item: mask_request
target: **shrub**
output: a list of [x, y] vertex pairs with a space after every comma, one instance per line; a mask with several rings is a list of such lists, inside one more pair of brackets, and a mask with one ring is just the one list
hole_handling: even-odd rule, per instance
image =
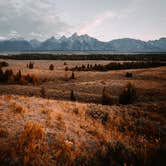
[[64, 66], [67, 65], [66, 61], [65, 63], [64, 61]]
[[22, 106], [15, 103], [12, 103], [11, 105], [12, 111], [14, 111], [16, 113], [21, 113], [21, 114], [25, 112], [25, 108]]
[[116, 165], [135, 165], [137, 162], [137, 157], [134, 152], [134, 150], [118, 141], [113, 141], [115, 140], [111, 141], [106, 143], [104, 143], [105, 148], [104, 149], [104, 154], [103, 152], [102, 154], [103, 150], [99, 153], [97, 154], [99, 155], [98, 157], [101, 163], [105, 162], [106, 165], [106, 162], [109, 166], [109, 164], [111, 165], [112, 163], [116, 163]]
[[14, 75], [12, 70], [8, 69], [7, 69], [4, 73], [2, 69], [0, 69], [0, 82], [15, 83], [21, 84], [22, 85], [26, 85], [28, 83], [33, 83], [31, 84], [36, 85], [38, 83], [38, 79], [33, 75], [31, 76], [28, 74], [24, 76], [25, 75], [22, 75], [20, 70]]
[[30, 83], [32, 83], [32, 78], [28, 73], [25, 77], [25, 80]]
[[7, 128], [1, 127], [0, 128], [0, 137], [7, 137], [9, 134]]
[[22, 75], [21, 76], [21, 71], [19, 70], [16, 74], [14, 78], [15, 82], [19, 82]]
[[70, 95], [70, 100], [72, 101], [76, 101], [75, 94], [74, 96], [74, 92], [75, 91], [71, 90]]
[[126, 77], [130, 78], [130, 77], [134, 76], [131, 74], [133, 73], [127, 72], [125, 76]]
[[129, 104], [133, 103], [137, 96], [136, 93], [136, 88], [130, 83], [128, 83], [121, 94], [120, 93], [119, 99], [119, 103], [122, 104]]
[[21, 163], [24, 165], [45, 165], [48, 159], [48, 145], [47, 145], [44, 131], [43, 127], [38, 123], [36, 123], [28, 122], [27, 124], [26, 122], [24, 129], [20, 134], [17, 141], [16, 148], [15, 147], [16, 154], [21, 165]]
[[70, 78], [71, 79], [75, 79], [75, 75], [73, 71]]
[[69, 78], [68, 73], [69, 72], [65, 71], [64, 76], [62, 79], [65, 81], [69, 81]]
[[65, 70], [66, 71], [70, 70], [69, 69], [66, 65]]
[[49, 70], [54, 70], [54, 65], [52, 63], [49, 67]]
[[30, 82], [34, 85], [37, 85], [38, 83], [38, 78], [34, 75], [31, 76], [32, 82]]
[[8, 69], [7, 69], [4, 74], [4, 78], [5, 82], [8, 81], [6, 82], [10, 81], [10, 79], [13, 75], [13, 71]]
[[107, 112], [100, 110], [94, 110], [93, 107], [90, 107], [86, 112], [87, 115], [92, 118], [98, 120], [100, 120], [102, 124], [105, 124], [108, 120], [109, 116]]
[[3, 82], [4, 80], [4, 74], [2, 69], [0, 67], [0, 82]]
[[118, 104], [119, 102], [119, 97], [115, 96], [113, 96], [111, 92], [107, 91], [105, 87], [104, 86], [102, 93], [102, 104], [105, 105], [109, 105]]
[[3, 61], [1, 62], [0, 63], [0, 69], [2, 67], [6, 67], [10, 65], [6, 62], [4, 61]]
[[46, 91], [44, 87], [42, 87], [40, 91], [40, 96], [44, 98], [46, 97]]
[[105, 105], [109, 103], [110, 102], [110, 98], [109, 98], [107, 93], [106, 92], [106, 88], [104, 86], [102, 93], [102, 104]]
[[34, 63], [30, 62], [28, 66], [29, 69], [33, 69], [34, 67]]
[[22, 85], [26, 85], [28, 83], [24, 76], [21, 76], [19, 79], [19, 84]]

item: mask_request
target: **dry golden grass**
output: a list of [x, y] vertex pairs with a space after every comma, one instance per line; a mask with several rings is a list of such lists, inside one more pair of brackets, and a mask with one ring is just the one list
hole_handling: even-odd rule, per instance
[[10, 108], [11, 106], [11, 110], [15, 113], [19, 113], [21, 114], [25, 113], [26, 109], [21, 105], [16, 103], [16, 102], [12, 103], [11, 102]]
[[9, 133], [8, 132], [7, 128], [3, 127], [0, 127], [0, 137], [7, 137]]
[[49, 158], [48, 151], [48, 146], [46, 142], [46, 139], [43, 127], [38, 123], [31, 122], [27, 122], [29, 123], [26, 123], [24, 129], [19, 135], [14, 144], [14, 148], [12, 153], [15, 154], [15, 160], [17, 157], [19, 161], [16, 162], [21, 163], [24, 165], [45, 165]]
[[[0, 119], [3, 125], [10, 129], [10, 133], [8, 130], [8, 137], [0, 137], [1, 147], [1, 153], [0, 163], [5, 164], [8, 162], [4, 159], [7, 157], [9, 162], [15, 165], [21, 164], [28, 165], [53, 165], [79, 165], [83, 163], [86, 165], [102, 165], [102, 161], [107, 166], [106, 161], [113, 162], [122, 165], [126, 163], [128, 165], [139, 163], [141, 165], [144, 160], [147, 164], [152, 161], [155, 157], [159, 155], [158, 149], [164, 140], [163, 134], [165, 117], [163, 117], [165, 104], [160, 102], [156, 105], [152, 103], [146, 104], [142, 104], [141, 107], [136, 105], [131, 106], [105, 106], [93, 104], [82, 104], [75, 102], [75, 103], [36, 98], [13, 96], [0, 96], [1, 104], [0, 109], [5, 111], [0, 111]], [[27, 108], [26, 114], [25, 113], [23, 119], [11, 113], [9, 105], [19, 100], [23, 108]], [[103, 114], [108, 116], [103, 124]], [[160, 135], [159, 131], [156, 127], [157, 125], [160, 129]], [[8, 119], [6, 124], [5, 119]], [[113, 155], [111, 158], [109, 154]], [[10, 98], [9, 102], [6, 101]], [[30, 110], [28, 107], [30, 104]], [[160, 118], [160, 124], [158, 121]]]
[[[13, 60], [12, 62], [10, 59], [10, 68], [17, 71], [21, 70], [22, 75], [26, 75], [28, 74], [33, 77], [34, 74], [34, 85], [30, 84], [26, 85], [0, 85], [0, 92], [4, 94], [9, 94], [28, 95], [33, 96], [31, 95], [39, 96], [40, 91], [41, 87], [45, 87], [47, 92], [46, 97], [47, 98], [57, 99], [62, 100], [70, 100], [70, 91], [73, 90], [76, 95], [76, 100], [81, 102], [85, 102], [102, 103], [102, 91], [104, 86], [111, 96], [107, 95], [111, 100], [113, 104], [118, 104], [118, 96], [122, 91], [125, 85], [129, 82], [136, 87], [138, 91], [138, 95], [141, 95], [138, 100], [144, 102], [150, 100], [163, 100], [165, 92], [166, 94], [165, 83], [165, 77], [166, 67], [153, 68], [147, 69], [122, 70], [118, 71], [100, 72], [75, 72], [77, 79], [69, 79], [71, 75], [70, 71], [65, 72], [64, 69], [63, 61], [58, 61], [54, 63], [55, 69], [52, 73], [48, 68], [50, 61], [36, 61], [37, 65], [35, 65], [35, 69], [31, 70], [27, 69], [25, 63], [27, 62], [21, 61], [23, 62]], [[76, 65], [76, 63], [85, 63], [82, 61], [74, 61], [66, 63], [70, 66]], [[125, 76], [126, 72], [132, 72], [134, 76], [131, 78], [126, 78]], [[108, 63], [107, 61], [101, 63]], [[91, 62], [95, 64], [95, 61]], [[162, 91], [163, 95], [160, 95]], [[97, 60], [96, 63], [99, 63]], [[158, 97], [154, 96], [158, 95]]]
[[[39, 61], [35, 62], [35, 68], [32, 70], [27, 69], [23, 61], [9, 61], [10, 67], [17, 72], [20, 68], [23, 74], [35, 75], [38, 82], [37, 86], [29, 85], [0, 85], [0, 92], [13, 95], [0, 95], [0, 133], [2, 130], [2, 137], [0, 137], [0, 165], [65, 165], [69, 166], [84, 165], [93, 165], [97, 166], [108, 165], [156, 165], [165, 163], [163, 154], [166, 152], [165, 139], [165, 127], [166, 113], [165, 115], [166, 105], [165, 103], [166, 87], [165, 77], [166, 67], [157, 68], [119, 71], [102, 72], [76, 72], [77, 80], [72, 80], [68, 79], [72, 72], [65, 72], [63, 61], [54, 62], [46, 61]], [[138, 94], [138, 99], [131, 104], [127, 105], [119, 105], [116, 97], [120, 95], [128, 82], [136, 87]], [[102, 99], [102, 90], [106, 86], [106, 97], [110, 98], [113, 102], [112, 106], [101, 105]], [[70, 92], [73, 88], [76, 99], [76, 102], [62, 101], [63, 100], [70, 100]], [[40, 98], [40, 91], [43, 86], [46, 88], [46, 92], [45, 98]], [[125, 72], [133, 72], [133, 78], [125, 78]], [[48, 67], [52, 62], [55, 67], [54, 72], [49, 71]], [[67, 62], [69, 67], [76, 65], [77, 62]], [[87, 102], [83, 104], [78, 101]], [[64, 73], [69, 73], [66, 77]], [[67, 77], [67, 82], [63, 79]], [[78, 64], [82, 64], [81, 60]]]

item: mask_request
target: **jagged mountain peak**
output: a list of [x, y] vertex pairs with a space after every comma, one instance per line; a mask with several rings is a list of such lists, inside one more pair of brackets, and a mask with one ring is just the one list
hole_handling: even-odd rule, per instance
[[47, 51], [52, 50], [50, 51], [62, 50], [67, 51], [69, 50], [86, 51], [92, 50], [97, 51], [110, 51], [131, 52], [161, 52], [166, 51], [166, 39], [165, 37], [161, 38], [158, 40], [149, 41], [147, 42], [136, 39], [128, 38], [117, 39], [107, 42], [103, 42], [96, 39], [86, 34], [84, 34], [78, 35], [76, 32], [69, 37], [67, 37], [63, 35], [61, 38], [57, 39], [53, 36], [42, 42], [39, 41], [35, 39], [29, 41], [22, 39], [24, 38], [14, 39], [10, 40], [0, 41], [0, 51], [12, 51], [19, 50], [17, 51], [26, 50], [30, 50]]
[[7, 41], [24, 41], [26, 40], [22, 37], [17, 37], [19, 38], [11, 38]]
[[78, 37], [78, 34], [76, 32], [72, 34], [71, 37]]

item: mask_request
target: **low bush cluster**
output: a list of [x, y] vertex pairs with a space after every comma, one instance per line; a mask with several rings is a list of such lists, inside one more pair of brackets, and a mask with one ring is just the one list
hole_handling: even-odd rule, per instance
[[136, 99], [137, 98], [137, 94], [135, 86], [130, 83], [128, 83], [124, 88], [122, 92], [121, 92], [119, 96], [113, 96], [113, 94], [111, 94], [111, 93], [107, 91], [105, 87], [103, 88], [102, 97], [102, 104], [105, 105], [121, 104], [126, 105], [124, 104], [129, 104], [133, 103]]
[[6, 129], [8, 128], [2, 127], [0, 125], [0, 137], [5, 137], [6, 138], [9, 134], [8, 130]]
[[33, 62], [29, 62], [31, 63], [27, 64], [27, 68], [32, 69], [34, 68], [34, 63]]
[[50, 71], [54, 70], [54, 65], [52, 63], [49, 67], [49, 70], [52, 70]]
[[74, 91], [72, 89], [70, 92], [70, 100], [72, 101], [76, 101], [76, 96], [75, 98]]
[[121, 104], [125, 104], [123, 105], [127, 104], [130, 104], [134, 102], [137, 96], [136, 92], [136, 88], [130, 83], [128, 83], [121, 94], [120, 93], [119, 99], [119, 103]]
[[90, 109], [86, 111], [86, 113], [88, 116], [94, 118], [92, 119], [100, 120], [102, 124], [105, 124], [108, 120], [109, 116], [108, 113], [101, 110], [98, 110]]
[[128, 71], [125, 75], [125, 77], [131, 78], [132, 76], [133, 78], [133, 74], [129, 72]]
[[46, 97], [46, 91], [45, 87], [41, 87], [40, 91], [40, 95], [43, 99], [44, 98]]
[[63, 136], [51, 135], [48, 136], [44, 129], [44, 128], [40, 123], [34, 122], [27, 122], [25, 125], [23, 130], [19, 133], [7, 144], [0, 145], [0, 165], [11, 165], [18, 166], [16, 165], [33, 166], [40, 166], [55, 165], [59, 166], [72, 165], [74, 158], [74, 156], [72, 156], [71, 145], [72, 147], [72, 142], [65, 139]]
[[7, 62], [3, 61], [1, 62], [0, 63], [0, 68], [9, 66], [9, 64]]
[[26, 75], [22, 75], [20, 69], [15, 75], [11, 69], [6, 69], [8, 70], [4, 71], [1, 69], [0, 70], [0, 82], [3, 83], [15, 83], [23, 85], [25, 85], [29, 83], [33, 84], [34, 85], [38, 83], [38, 79], [33, 75], [29, 75], [29, 74]]

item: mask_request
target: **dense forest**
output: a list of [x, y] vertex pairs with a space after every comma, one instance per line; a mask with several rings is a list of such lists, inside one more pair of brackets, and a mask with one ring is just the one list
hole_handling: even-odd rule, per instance
[[99, 53], [93, 54], [64, 54], [42, 53], [21, 53], [17, 54], [9, 54], [5, 55], [1, 54], [0, 57], [0, 59], [8, 59], [27, 60], [65, 60], [107, 60], [126, 61], [146, 61], [153, 60], [166, 61], [166, 53], [134, 53], [130, 54], [124, 53], [106, 54], [97, 54]]

